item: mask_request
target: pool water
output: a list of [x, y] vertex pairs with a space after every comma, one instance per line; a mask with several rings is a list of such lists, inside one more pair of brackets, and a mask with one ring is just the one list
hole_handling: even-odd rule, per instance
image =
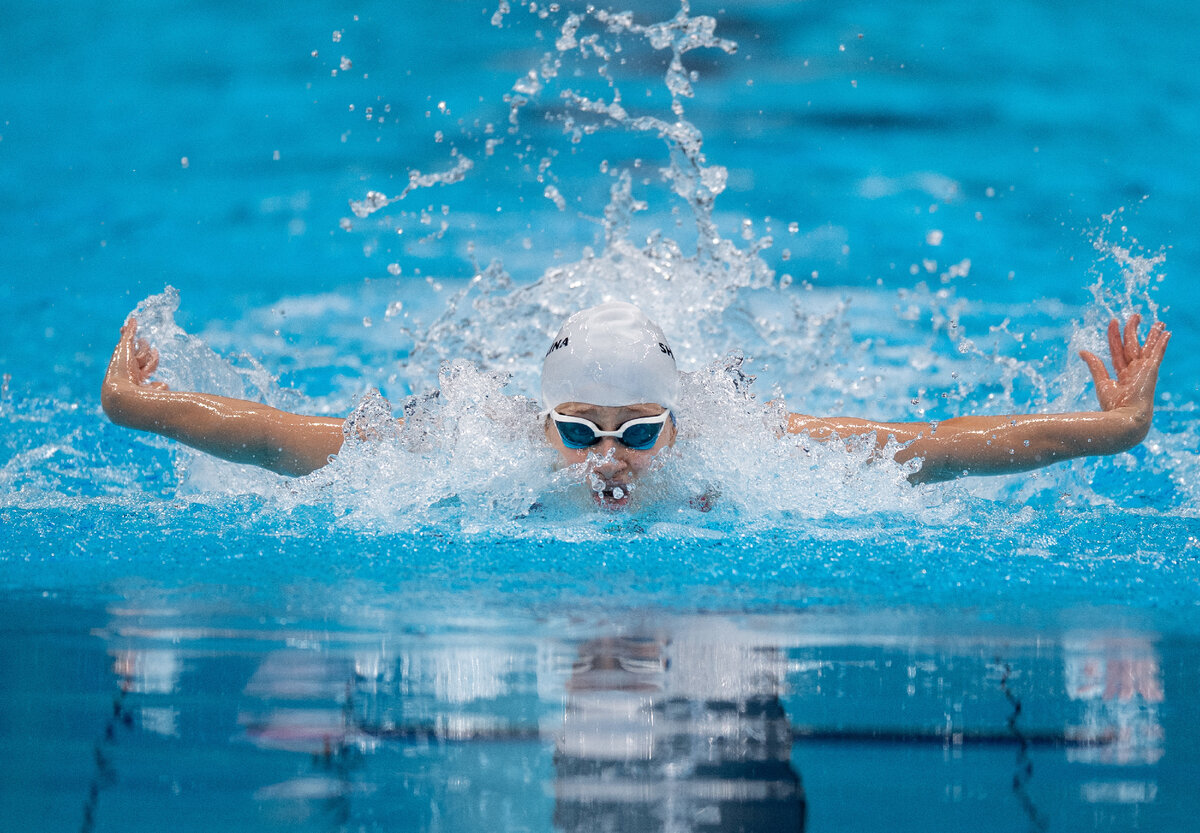
[[[1034, 3], [632, 3], [632, 17], [576, 4], [292, 4], [288, 9], [76, 3], [6, 8], [0, 119], [0, 288], [5, 328], [0, 395], [0, 828], [18, 830], [817, 830], [1191, 830], [1196, 813], [1200, 639], [1196, 324], [1190, 268], [1200, 260], [1200, 238], [1190, 217], [1200, 125], [1192, 5], [1172, 0], [1127, 13], [1101, 2], [1054, 10]], [[1150, 437], [1134, 451], [1016, 476], [912, 488], [905, 468], [860, 450], [776, 438], [771, 401], [808, 413], [911, 419], [1096, 407], [1079, 349], [1101, 350], [1106, 319], [1138, 312], [1173, 329]], [[533, 419], [539, 357], [565, 314], [611, 296], [635, 299], [663, 325], [685, 372], [678, 447], [639, 489], [631, 512], [599, 513], [570, 472], [554, 471]], [[166, 382], [355, 419], [368, 435], [309, 478], [280, 479], [110, 425], [99, 409], [98, 384], [122, 319], [131, 312], [162, 355]]]

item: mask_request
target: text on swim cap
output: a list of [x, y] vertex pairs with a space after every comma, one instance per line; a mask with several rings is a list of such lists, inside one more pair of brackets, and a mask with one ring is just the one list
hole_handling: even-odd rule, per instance
[[559, 340], [554, 341], [547, 351], [546, 356], [558, 349], [568, 346], [569, 342], [569, 335]]
[[658, 346], [661, 352], [669, 356], [674, 359], [673, 353], [670, 347], [666, 344], [662, 342], [658, 342]]

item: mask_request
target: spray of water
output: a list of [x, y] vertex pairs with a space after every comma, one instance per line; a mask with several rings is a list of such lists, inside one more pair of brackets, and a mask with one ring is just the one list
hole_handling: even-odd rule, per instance
[[[817, 443], [782, 432], [787, 410], [893, 417], [907, 404], [911, 418], [942, 418], [966, 401], [977, 411], [1028, 410], [1078, 402], [1087, 383], [1081, 365], [1064, 376], [1047, 363], [1018, 355], [1027, 335], [1006, 320], [971, 335], [965, 322], [974, 312], [952, 285], [970, 270], [969, 261], [950, 267], [936, 289], [922, 283], [892, 299], [877, 293], [829, 293], [780, 281], [761, 255], [773, 242], [746, 230], [740, 244], [722, 234], [712, 212], [728, 173], [705, 158], [702, 133], [685, 116], [696, 78], [682, 59], [695, 48], [734, 53], [737, 44], [716, 36], [713, 18], [692, 15], [685, 1], [673, 19], [641, 25], [631, 15], [590, 8], [562, 15], [552, 51], [514, 83], [507, 97], [510, 137], [518, 137], [523, 114], [536, 101], [576, 144], [600, 130], [619, 131], [664, 150], [666, 162], [650, 187], [626, 167], [601, 165], [611, 183], [602, 221], [603, 243], [525, 285], [516, 285], [499, 260], [481, 268], [432, 321], [404, 331], [413, 348], [390, 382], [417, 393], [394, 405], [371, 390], [350, 415], [344, 449], [331, 465], [298, 482], [247, 472], [230, 477], [228, 465], [181, 454], [182, 487], [196, 494], [251, 492], [265, 496], [281, 512], [319, 504], [341, 522], [388, 529], [434, 528], [576, 539], [602, 534], [613, 522], [675, 535], [837, 517], [860, 518], [868, 527], [898, 513], [932, 524], [959, 522], [971, 512], [972, 495], [1023, 499], [1061, 490], [1071, 471], [1021, 480], [917, 489], [905, 480], [915, 465], [894, 463], [895, 446], [877, 452], [873, 442]], [[618, 521], [595, 511], [584, 467], [557, 468], [533, 399], [545, 346], [566, 315], [607, 300], [632, 300], [663, 326], [685, 371], [676, 448], [663, 454], [631, 494], [631, 511]], [[279, 387], [252, 357], [224, 361], [173, 323], [178, 298], [171, 290], [138, 305], [139, 322], [163, 356], [161, 376], [173, 386], [257, 399], [292, 410], [304, 410], [304, 398]], [[1122, 286], [1098, 278], [1094, 305], [1070, 347], [1097, 349], [1089, 335], [1102, 315], [1128, 312], [1140, 303], [1157, 314], [1147, 291], [1162, 260], [1114, 243], [1101, 233], [1096, 250], [1121, 268]], [[670, 113], [635, 112], [616, 81], [621, 40], [633, 39], [663, 54]], [[410, 173], [407, 187], [395, 197], [373, 191], [350, 204], [354, 216], [365, 219], [418, 189], [451, 184], [469, 175], [509, 139], [489, 137], [481, 160], [458, 154], [443, 174]], [[670, 215], [691, 218], [690, 242], [680, 242], [658, 227], [641, 237], [634, 230], [658, 186], [676, 203]], [[605, 89], [599, 92], [571, 87], [562, 66], [567, 59], [594, 62]], [[539, 170], [548, 200], [565, 202], [548, 157]], [[1058, 310], [1046, 309], [1042, 336], [1072, 333]], [[871, 321], [875, 332], [863, 338], [850, 325], [849, 309]], [[492, 21], [501, 26], [511, 9], [502, 3]], [[557, 109], [546, 100], [557, 90]]]

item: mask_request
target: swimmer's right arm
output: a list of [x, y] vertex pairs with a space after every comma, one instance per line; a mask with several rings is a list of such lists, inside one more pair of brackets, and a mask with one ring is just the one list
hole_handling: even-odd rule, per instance
[[202, 393], [169, 390], [165, 383], [149, 380], [158, 363], [158, 352], [136, 337], [136, 321], [131, 317], [121, 329], [121, 335], [108, 366], [103, 384], [101, 400], [104, 411], [115, 424], [172, 438], [199, 450], [232, 462], [253, 464], [281, 474], [297, 476], [307, 474], [325, 465], [342, 448], [344, 419], [292, 414], [263, 404]]

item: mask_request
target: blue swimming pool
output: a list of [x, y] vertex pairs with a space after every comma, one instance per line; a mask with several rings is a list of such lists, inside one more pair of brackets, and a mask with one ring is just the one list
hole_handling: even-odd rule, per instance
[[[1194, 5], [1172, 0], [1128, 10], [1093, 1], [1058, 10], [1034, 3], [631, 3], [607, 13], [578, 3], [364, 3], [345, 9], [314, 0], [288, 6], [10, 3], [1, 22], [0, 191], [3, 346], [0, 356], [0, 828], [16, 830], [836, 830], [1190, 830], [1194, 824], [1200, 646], [1196, 290], [1200, 235], [1188, 219], [1200, 178]], [[903, 467], [852, 449], [779, 442], [763, 429], [763, 402], [782, 397], [794, 411], [910, 419], [1095, 407], [1090, 380], [1075, 351], [1100, 348], [1104, 321], [1136, 311], [1173, 329], [1150, 437], [1135, 451], [1017, 476], [912, 488]], [[610, 295], [635, 298], [665, 326], [686, 373], [678, 452], [653, 474], [634, 512], [599, 514], [525, 429], [545, 342], [564, 314]], [[322, 414], [356, 414], [382, 438], [350, 444], [336, 462], [307, 478], [285, 480], [111, 426], [99, 408], [98, 385], [122, 319], [133, 310], [161, 353], [164, 380]], [[391, 436], [381, 413], [406, 413], [406, 434]]]

